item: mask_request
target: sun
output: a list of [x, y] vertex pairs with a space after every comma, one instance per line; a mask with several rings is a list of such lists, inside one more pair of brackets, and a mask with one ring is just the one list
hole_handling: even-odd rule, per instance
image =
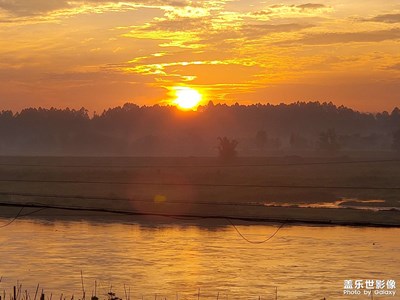
[[182, 109], [183, 110], [195, 110], [200, 103], [202, 99], [202, 95], [196, 90], [192, 88], [186, 87], [176, 87], [174, 88], [176, 97], [175, 99], [172, 103], [178, 106], [178, 108]]

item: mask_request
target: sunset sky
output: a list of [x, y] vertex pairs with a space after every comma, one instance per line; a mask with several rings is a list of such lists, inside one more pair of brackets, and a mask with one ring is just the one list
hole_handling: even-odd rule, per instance
[[62, 107], [79, 108], [83, 106], [92, 111], [96, 111], [130, 102], [142, 105], [164, 104], [172, 100], [177, 87], [190, 87], [200, 91], [206, 104], [209, 100], [224, 103], [288, 103], [296, 101], [330, 101], [364, 111], [391, 110], [400, 104], [400, 0], [343, 0], [311, 2], [306, 1], [236, 0], [136, 0], [126, 1], [90, 0], [83, 1], [47, 0], [0, 0], [0, 109], [19, 110], [26, 107]]

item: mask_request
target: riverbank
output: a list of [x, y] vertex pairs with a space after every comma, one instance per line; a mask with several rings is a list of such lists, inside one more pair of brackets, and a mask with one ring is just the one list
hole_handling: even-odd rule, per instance
[[57, 220], [64, 219], [102, 220], [106, 222], [120, 221], [147, 222], [155, 222], [180, 223], [185, 220], [192, 221], [201, 220], [201, 223], [217, 223], [221, 220], [227, 220], [264, 223], [309, 224], [353, 226], [400, 227], [400, 214], [399, 210], [373, 211], [348, 208], [310, 208], [248, 205], [231, 207], [222, 209], [217, 205], [204, 205], [192, 204], [185, 212], [178, 204], [159, 203], [135, 204], [135, 210], [124, 210], [100, 207], [66, 207], [36, 203], [21, 204], [5, 203], [0, 203], [1, 207], [0, 217], [12, 219], [25, 218], [49, 218]]
[[[128, 214], [132, 218], [161, 216], [208, 219], [228, 218], [253, 221], [368, 226], [399, 226], [400, 222], [400, 161], [380, 155], [364, 155], [351, 157], [256, 157], [240, 158], [230, 163], [224, 163], [215, 158], [176, 157], [168, 158], [145, 157], [0, 157], [0, 202], [20, 207], [1, 207], [0, 215], [13, 218], [23, 206], [23, 215], [29, 214], [38, 209], [31, 217], [89, 215], [114, 212], [121, 216]], [[30, 204], [32, 211], [27, 210]]]

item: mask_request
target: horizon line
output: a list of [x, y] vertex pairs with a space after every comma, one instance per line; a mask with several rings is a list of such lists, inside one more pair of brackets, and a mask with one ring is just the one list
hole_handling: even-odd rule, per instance
[[111, 106], [103, 109], [101, 113], [99, 113], [95, 110], [90, 110], [83, 106], [76, 108], [68, 106], [59, 107], [53, 106], [34, 106], [22, 108], [17, 110], [7, 109], [1, 109], [0, 113], [10, 112], [14, 115], [30, 109], [39, 110], [58, 110], [65, 111], [63, 110], [79, 111], [83, 109], [87, 113], [89, 113], [94, 116], [99, 115], [109, 110], [118, 108], [122, 108], [127, 105], [133, 105], [139, 108], [152, 108], [157, 107], [174, 108], [184, 113], [190, 113], [197, 112], [199, 108], [205, 108], [211, 106], [234, 107], [240, 106], [241, 107], [246, 107], [259, 106], [263, 107], [268, 106], [276, 107], [281, 106], [304, 105], [314, 104], [334, 106], [337, 110], [343, 108], [352, 110], [353, 112], [365, 114], [374, 114], [385, 113], [391, 114], [395, 111], [400, 110], [400, 106], [394, 106], [391, 110], [371, 111], [364, 111], [348, 106], [341, 104], [336, 104], [332, 101], [295, 101], [287, 103], [283, 102], [275, 104], [270, 102], [260, 103], [262, 102], [246, 103], [241, 103], [237, 101], [234, 103], [216, 102], [212, 100], [207, 101], [209, 102], [198, 105], [194, 110], [180, 110], [176, 105], [162, 101], [163, 102], [155, 103], [150, 105], [146, 104], [140, 105], [136, 103], [129, 101], [126, 102], [121, 105]]

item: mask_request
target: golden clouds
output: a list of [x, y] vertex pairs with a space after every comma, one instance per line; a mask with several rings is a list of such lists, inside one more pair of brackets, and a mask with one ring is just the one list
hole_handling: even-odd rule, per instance
[[394, 29], [382, 30], [369, 31], [349, 32], [338, 32], [316, 33], [305, 35], [299, 40], [282, 42], [285, 46], [291, 43], [298, 43], [310, 45], [321, 45], [343, 43], [367, 43], [380, 42], [388, 40], [400, 40], [400, 28], [392, 28]]
[[[0, 13], [3, 17], [0, 26], [0, 65], [3, 69], [0, 77], [8, 79], [11, 90], [0, 89], [0, 99], [4, 96], [22, 101], [31, 98], [44, 103], [74, 99], [79, 107], [96, 108], [98, 98], [107, 107], [126, 100], [150, 104], [165, 100], [171, 87], [188, 84], [207, 91], [212, 99], [231, 101], [238, 99], [257, 102], [272, 96], [278, 99], [280, 94], [272, 91], [286, 91], [278, 101], [297, 100], [296, 94], [308, 95], [305, 87], [312, 88], [310, 83], [346, 75], [347, 81], [361, 82], [365, 73], [388, 82], [395, 82], [398, 77], [398, 52], [400, 36], [400, 14], [397, 0], [381, 2], [354, 0], [349, 2], [344, 0], [317, 2], [258, 0], [128, 0], [124, 1], [106, 0], [73, 1], [35, 0], [1, 0]], [[287, 92], [285, 86], [302, 86], [305, 91]], [[323, 85], [317, 93], [308, 92], [310, 96], [322, 95]], [[399, 99], [400, 95], [394, 94], [387, 97]], [[335, 79], [338, 90], [342, 83]], [[375, 86], [370, 82], [369, 86], [372, 90]]]
[[259, 19], [266, 20], [276, 19], [293, 18], [299, 18], [320, 17], [325, 15], [331, 12], [333, 12], [333, 8], [324, 4], [314, 3], [304, 3], [306, 4], [292, 5], [277, 4], [269, 6], [262, 10], [251, 13], [251, 16], [254, 16]]

